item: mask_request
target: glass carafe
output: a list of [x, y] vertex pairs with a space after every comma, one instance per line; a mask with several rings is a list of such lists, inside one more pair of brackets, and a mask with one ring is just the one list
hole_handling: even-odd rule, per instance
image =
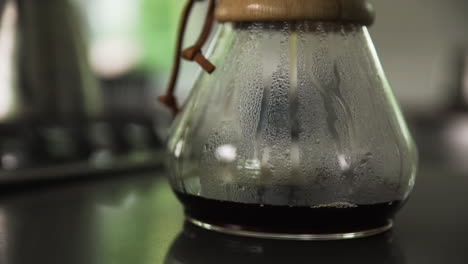
[[222, 24], [217, 31], [207, 57], [218, 68], [212, 73], [202, 72], [194, 86], [188, 101], [174, 123], [168, 146], [170, 165], [170, 180], [174, 190], [185, 207], [187, 219], [196, 225], [221, 232], [258, 237], [306, 239], [326, 239], [358, 237], [383, 232], [391, 227], [394, 215], [407, 199], [413, 187], [417, 162], [417, 152], [400, 110], [385, 76], [363, 19], [318, 19], [263, 19], [259, 21], [236, 19]]

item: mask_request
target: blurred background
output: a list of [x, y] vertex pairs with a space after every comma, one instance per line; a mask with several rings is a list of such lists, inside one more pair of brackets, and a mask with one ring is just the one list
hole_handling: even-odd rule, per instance
[[[41, 174], [50, 177], [62, 177], [104, 171], [125, 170], [160, 166], [162, 159], [161, 152], [172, 118], [169, 112], [155, 100], [165, 89], [173, 57], [178, 20], [184, 0], [0, 0], [0, 183], [41, 178]], [[422, 159], [433, 159], [463, 165], [468, 152], [468, 37], [466, 30], [468, 2], [464, 0], [392, 0], [374, 0], [377, 16], [376, 24], [371, 28], [371, 34], [391, 84], [409, 122], [420, 148]], [[198, 1], [190, 18], [185, 45], [193, 43], [199, 32], [205, 15], [206, 1]], [[195, 63], [183, 62], [177, 95], [183, 102], [199, 69]]]

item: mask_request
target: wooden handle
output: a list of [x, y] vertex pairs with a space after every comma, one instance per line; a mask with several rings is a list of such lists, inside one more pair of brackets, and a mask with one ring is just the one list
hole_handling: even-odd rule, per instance
[[368, 0], [220, 0], [216, 10], [216, 18], [219, 22], [262, 21], [295, 20], [339, 21], [351, 22], [366, 25], [372, 25], [375, 16], [374, 10], [371, 4]]

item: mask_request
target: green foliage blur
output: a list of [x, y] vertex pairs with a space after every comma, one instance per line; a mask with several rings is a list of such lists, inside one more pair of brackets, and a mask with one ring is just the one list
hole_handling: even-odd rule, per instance
[[141, 10], [140, 14], [142, 15], [140, 27], [143, 46], [142, 66], [153, 71], [162, 72], [167, 72], [171, 65], [174, 51], [177, 28], [180, 13], [184, 4], [184, 0], [141, 0]]

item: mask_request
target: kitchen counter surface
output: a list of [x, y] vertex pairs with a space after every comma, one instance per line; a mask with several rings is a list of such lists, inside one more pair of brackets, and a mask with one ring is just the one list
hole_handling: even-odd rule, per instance
[[228, 236], [206, 231], [184, 224], [182, 208], [173, 194], [162, 171], [140, 172], [112, 178], [63, 182], [52, 184], [21, 186], [0, 189], [0, 263], [11, 264], [85, 264], [147, 264], [172, 263], [177, 264], [242, 263], [340, 263], [437, 264], [441, 263], [462, 264], [468, 263], [468, 174], [456, 173], [430, 162], [426, 162], [421, 167], [415, 190], [410, 200], [397, 217], [393, 231], [374, 237], [342, 241], [309, 242], [287, 241], [276, 241]]

